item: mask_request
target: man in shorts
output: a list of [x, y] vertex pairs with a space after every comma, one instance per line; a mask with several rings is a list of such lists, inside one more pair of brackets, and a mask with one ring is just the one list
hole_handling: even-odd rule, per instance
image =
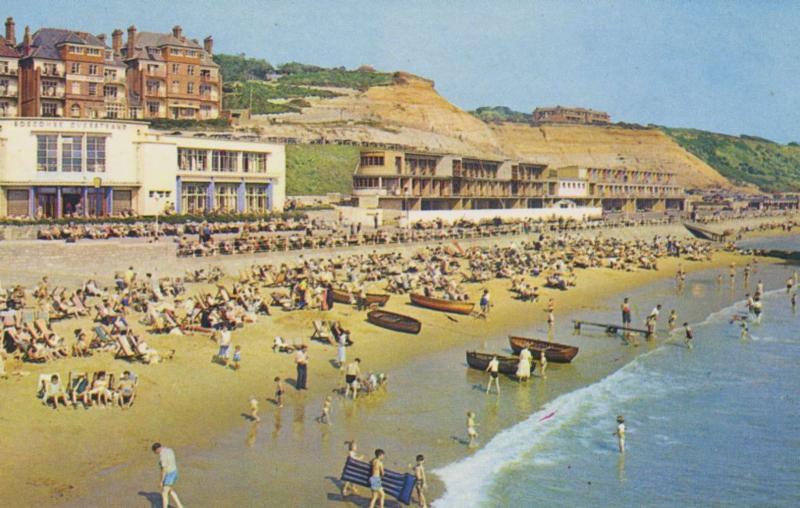
[[369, 506], [369, 508], [374, 508], [377, 501], [379, 501], [380, 508], [384, 508], [385, 494], [382, 484], [382, 477], [384, 474], [384, 467], [382, 461], [385, 455], [384, 451], [381, 449], [375, 449], [375, 457], [371, 462], [371, 475], [369, 479], [370, 487], [372, 494]]
[[172, 449], [163, 446], [157, 442], [152, 445], [152, 451], [159, 456], [159, 464], [161, 472], [161, 485], [162, 507], [168, 508], [169, 504], [170, 495], [178, 508], [184, 508], [174, 488], [178, 475], [175, 455]]

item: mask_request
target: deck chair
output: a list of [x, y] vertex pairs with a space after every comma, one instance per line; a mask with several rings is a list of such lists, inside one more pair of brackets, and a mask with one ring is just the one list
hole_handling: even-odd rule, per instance
[[115, 358], [120, 359], [136, 360], [141, 358], [143, 356], [135, 350], [128, 340], [127, 335], [120, 335], [116, 337], [116, 342], [118, 347], [115, 353]]
[[107, 329], [102, 325], [96, 325], [93, 330], [95, 334], [96, 339], [103, 345], [109, 345], [115, 342], [114, 341]]
[[58, 376], [60, 380], [60, 375], [57, 373], [46, 373], [44, 374], [40, 374], [38, 378], [36, 396], [43, 399], [44, 396], [47, 392], [50, 386], [52, 376]]
[[313, 323], [314, 331], [310, 339], [315, 339], [335, 345], [335, 342], [326, 322], [321, 320], [314, 320]]

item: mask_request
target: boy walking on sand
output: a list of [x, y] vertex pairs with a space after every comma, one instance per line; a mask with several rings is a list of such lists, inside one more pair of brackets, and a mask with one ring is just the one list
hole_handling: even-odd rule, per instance
[[490, 308], [490, 295], [488, 289], [484, 289], [480, 301], [481, 315], [484, 319], [488, 317], [489, 312]]
[[331, 425], [330, 420], [330, 416], [332, 400], [329, 394], [324, 400], [322, 409], [322, 413], [318, 419], [318, 422], [327, 425]]
[[160, 483], [163, 508], [168, 508], [169, 504], [169, 497], [172, 497], [178, 508], [184, 508], [174, 488], [178, 475], [175, 455], [172, 449], [163, 446], [157, 442], [151, 446], [152, 451], [159, 456], [159, 464], [161, 472], [161, 479]]
[[241, 354], [241, 346], [237, 345], [238, 346], [235, 346], [234, 354], [233, 354], [231, 367], [233, 370], [237, 370], [240, 368]]
[[374, 508], [377, 501], [379, 501], [380, 508], [384, 508], [385, 494], [382, 484], [382, 479], [384, 472], [383, 459], [385, 455], [384, 451], [381, 449], [375, 449], [375, 458], [370, 462], [371, 470], [371, 475], [369, 479], [370, 487], [372, 494], [369, 506], [369, 508]]

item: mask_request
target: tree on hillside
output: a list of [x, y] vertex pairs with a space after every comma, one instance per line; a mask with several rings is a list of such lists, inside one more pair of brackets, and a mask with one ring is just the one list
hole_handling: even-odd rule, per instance
[[262, 80], [275, 70], [265, 59], [249, 58], [242, 54], [237, 55], [215, 54], [212, 59], [219, 65], [224, 81], [235, 81]]
[[304, 64], [297, 62], [289, 62], [280, 65], [277, 69], [279, 73], [284, 74], [295, 74], [316, 72], [326, 70], [322, 67], [308, 64]]

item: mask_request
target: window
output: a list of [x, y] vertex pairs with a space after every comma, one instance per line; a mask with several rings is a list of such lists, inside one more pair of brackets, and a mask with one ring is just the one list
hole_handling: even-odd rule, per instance
[[47, 63], [43, 64], [43, 74], [46, 75], [53, 76], [57, 76], [58, 74], [58, 69], [56, 64], [52, 64]]
[[95, 76], [99, 75], [99, 66], [95, 64], [90, 64], [88, 67], [88, 71], [89, 75], [91, 75]]
[[215, 188], [214, 205], [214, 209], [226, 212], [233, 212], [237, 211], [237, 186], [232, 184], [217, 184]]
[[383, 166], [385, 160], [383, 156], [379, 156], [361, 155], [361, 166]]
[[107, 85], [103, 87], [103, 93], [104, 97], [116, 98], [118, 96], [118, 92], [117, 87]]
[[79, 105], [77, 104], [73, 104], [70, 109], [70, 115], [74, 118], [79, 118], [81, 114], [81, 109]]
[[9, 73], [10, 67], [8, 62], [6, 61], [0, 61], [0, 72], [5, 73]]
[[9, 85], [10, 83], [8, 79], [0, 79], [0, 94], [8, 94], [9, 89]]
[[182, 208], [185, 212], [190, 214], [203, 211], [206, 209], [207, 199], [207, 184], [184, 183], [182, 190]]
[[86, 50], [86, 54], [88, 55], [97, 56], [101, 54], [101, 50], [97, 48], [87, 48]]
[[178, 74], [179, 72], [180, 67], [179, 64], [173, 63], [171, 67], [173, 75], [174, 74]]
[[105, 69], [104, 71], [104, 75], [107, 80], [116, 80], [117, 76], [117, 71], [113, 69]]
[[264, 185], [248, 185], [245, 189], [245, 210], [249, 213], [265, 213], [269, 211], [269, 199], [267, 193], [268, 186]]
[[201, 70], [200, 76], [202, 80], [211, 80], [212, 76], [211, 71], [207, 69], [203, 69], [205, 70]]
[[151, 95], [156, 95], [159, 93], [160, 87], [160, 82], [156, 80], [148, 80], [146, 84], [147, 89], [147, 93]]
[[42, 117], [54, 117], [58, 116], [58, 106], [56, 103], [48, 102], [43, 102], [41, 107], [42, 109]]
[[160, 110], [160, 102], [150, 101], [147, 103], [148, 107], [148, 113], [152, 115], [159, 114]]
[[83, 49], [81, 47], [73, 46], [69, 46], [69, 52], [73, 54], [81, 54], [83, 53]]
[[124, 107], [120, 104], [111, 103], [106, 105], [106, 118], [113, 119], [122, 118], [124, 112]]
[[10, 116], [10, 106], [9, 102], [5, 101], [0, 101], [0, 117], [3, 117]]
[[213, 88], [209, 85], [205, 85], [201, 84], [199, 88], [199, 92], [201, 97], [206, 97], [210, 96], [212, 89]]
[[41, 91], [43, 96], [48, 97], [57, 97], [57, 92], [58, 84], [56, 81], [46, 80], [41, 81]]
[[37, 135], [37, 171], [48, 172], [55, 172], [57, 169], [57, 147], [58, 135]]
[[268, 195], [267, 191], [269, 187], [262, 185], [246, 185], [245, 201], [246, 211], [249, 213], [264, 213], [269, 211]]
[[77, 95], [81, 94], [81, 86], [79, 82], [72, 82], [70, 86], [71, 93]]
[[267, 173], [267, 153], [245, 152], [243, 155], [243, 172], [250, 173]]
[[207, 150], [200, 149], [178, 148], [178, 169], [184, 171], [206, 171], [208, 158], [207, 154]]
[[86, 141], [86, 149], [87, 171], [92, 172], [104, 172], [106, 160], [105, 157], [105, 150], [106, 138], [102, 136], [87, 136]]
[[172, 81], [171, 88], [172, 93], [178, 93], [180, 88], [180, 82], [176, 80], [177, 81]]
[[161, 72], [161, 68], [156, 64], [148, 64], [146, 70], [147, 68], [147, 73], [152, 74], [160, 74]]
[[217, 172], [235, 172], [237, 164], [238, 152], [219, 150], [214, 150], [212, 153], [212, 171]]
[[188, 95], [192, 95], [194, 91], [194, 83], [192, 82], [188, 82], [187, 85], [187, 93]]
[[189, 50], [186, 52], [187, 56], [194, 57], [198, 56], [197, 55], [197, 52], [194, 50]]
[[82, 171], [82, 144], [83, 136], [77, 136], [65, 135], [61, 137], [61, 149], [62, 153], [61, 162], [61, 169], [65, 172], [78, 172]]
[[195, 72], [195, 66], [191, 65], [188, 65], [187, 68], [187, 73], [188, 75], [193, 76]]
[[172, 48], [170, 50], [170, 54], [175, 56], [179, 56], [181, 53], [180, 49]]
[[200, 109], [200, 117], [205, 119], [210, 118], [211, 118], [212, 114], [212, 107], [209, 105], [205, 104], [201, 104]]
[[71, 73], [75, 74], [79, 74], [80, 72], [80, 63], [72, 63], [71, 66]]
[[91, 96], [97, 96], [97, 84], [95, 83], [89, 83], [88, 86], [88, 95]]

